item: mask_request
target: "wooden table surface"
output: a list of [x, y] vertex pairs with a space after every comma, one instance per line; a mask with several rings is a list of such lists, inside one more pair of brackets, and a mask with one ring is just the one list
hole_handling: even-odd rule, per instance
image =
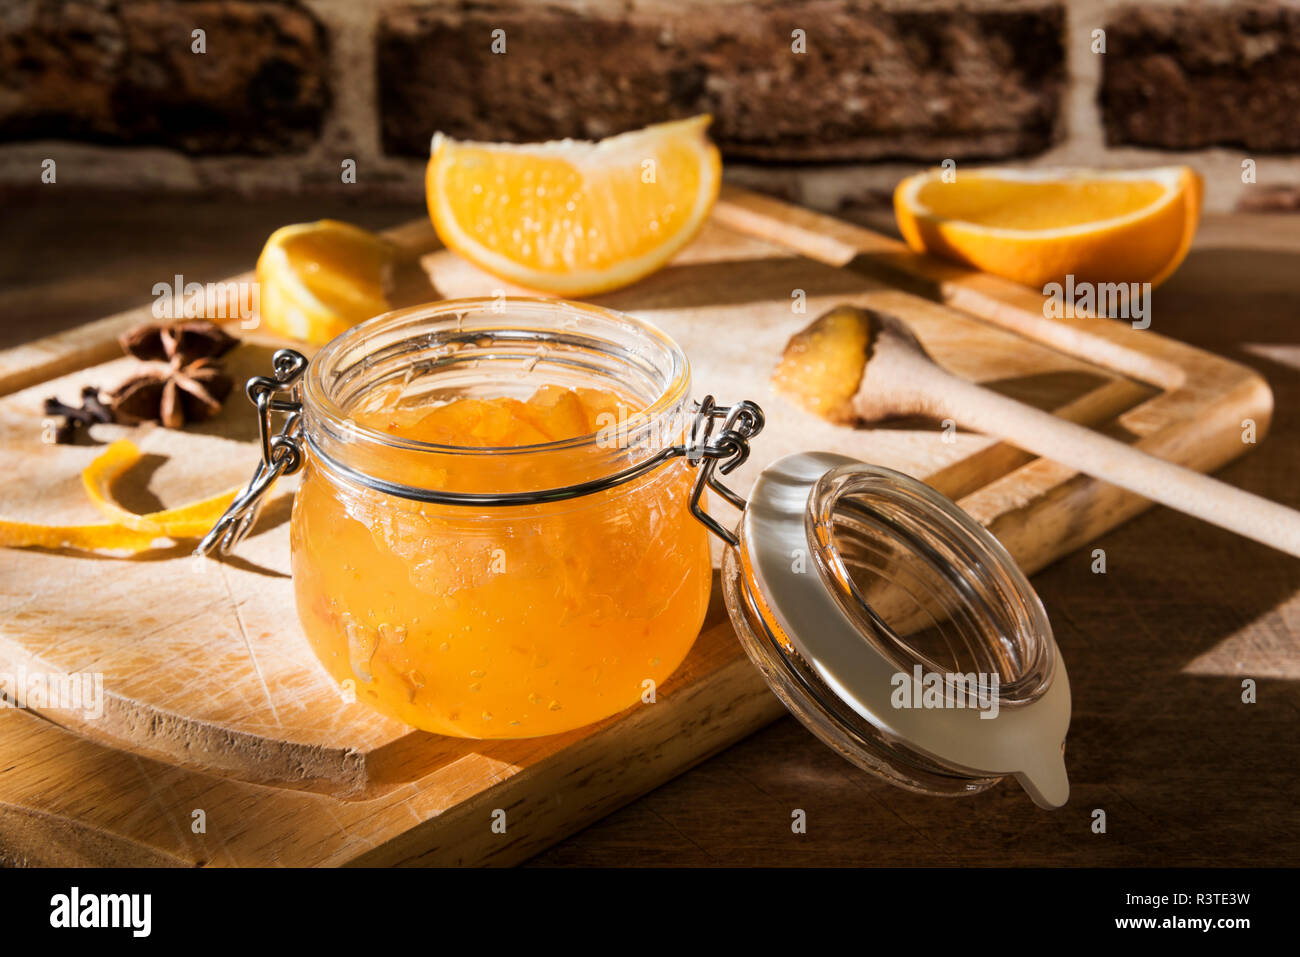
[[[1094, 543], [1106, 552], [1107, 574], [1093, 574], [1088, 550], [1064, 559], [1035, 577], [1070, 671], [1075, 713], [1066, 749], [1073, 796], [1060, 812], [1040, 812], [1013, 783], [963, 801], [926, 798], [888, 787], [841, 761], [790, 718], [777, 723], [538, 856], [535, 865], [1300, 865], [1300, 818], [1294, 807], [1300, 784], [1300, 563], [1166, 509], [1155, 509]], [[213, 280], [249, 268], [266, 235], [279, 224], [331, 215], [377, 228], [419, 215], [411, 205], [353, 207], [312, 199], [249, 203], [195, 199], [90, 197], [63, 192], [8, 202], [0, 229], [0, 349], [147, 301], [154, 282]], [[1185, 265], [1154, 297], [1152, 329], [1258, 368], [1274, 389], [1276, 408], [1271, 432], [1257, 448], [1219, 474], [1226, 482], [1300, 508], [1300, 215], [1209, 216]], [[1241, 702], [1244, 678], [1257, 683], [1257, 704]], [[791, 831], [794, 811], [806, 812], [806, 834]], [[1105, 833], [1094, 833], [1095, 810], [1105, 811]], [[877, 227], [889, 221], [871, 211], [860, 218]]]

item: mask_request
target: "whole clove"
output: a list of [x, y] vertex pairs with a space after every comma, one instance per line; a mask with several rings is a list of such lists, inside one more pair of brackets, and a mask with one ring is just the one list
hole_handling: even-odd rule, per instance
[[73, 444], [81, 431], [94, 424], [115, 422], [116, 418], [112, 410], [100, 400], [98, 387], [88, 386], [81, 390], [82, 406], [76, 407], [65, 404], [56, 397], [49, 397], [44, 402], [44, 412], [53, 428], [46, 433], [48, 440], [56, 444]]

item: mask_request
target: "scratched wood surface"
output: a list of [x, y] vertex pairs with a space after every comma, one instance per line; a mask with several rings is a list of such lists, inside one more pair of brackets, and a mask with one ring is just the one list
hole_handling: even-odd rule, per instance
[[[691, 656], [651, 708], [636, 708], [591, 729], [529, 742], [465, 742], [421, 734], [345, 701], [313, 659], [294, 622], [287, 570], [286, 490], [233, 562], [196, 569], [180, 548], [138, 561], [32, 550], [0, 552], [0, 668], [103, 673], [108, 700], [103, 717], [0, 711], [0, 845], [14, 861], [103, 860], [242, 863], [461, 862], [519, 860], [770, 721], [782, 712], [739, 651], [717, 601]], [[944, 443], [934, 422], [855, 432], [816, 422], [767, 394], [766, 374], [789, 334], [827, 306], [847, 300], [904, 313], [932, 353], [956, 371], [1060, 414], [1138, 440], [1151, 451], [1208, 470], [1241, 453], [1240, 418], [1249, 415], [1267, 428], [1271, 398], [1260, 377], [1236, 364], [1113, 321], [1045, 321], [1038, 296], [986, 277], [959, 275], [914, 258], [874, 233], [732, 189], [697, 242], [663, 272], [600, 301], [652, 319], [682, 343], [692, 358], [697, 394], [758, 398], [771, 422], [736, 485], [743, 490], [763, 463], [800, 447], [837, 450], [917, 474], [954, 497], [995, 531], [1027, 569], [1036, 570], [1146, 507], [1138, 499], [973, 434]], [[41, 397], [76, 393], [80, 383], [114, 381], [124, 367], [111, 337], [141, 316], [129, 314], [0, 355], [0, 440], [7, 451], [0, 513], [47, 520], [92, 519], [76, 476], [95, 449], [38, 446], [33, 440]], [[244, 478], [254, 458], [249, 410], [233, 401], [217, 420], [200, 430], [135, 434], [148, 453], [148, 483], [131, 503], [142, 510], [220, 488]], [[427, 224], [416, 223], [392, 233], [410, 255], [400, 283], [399, 303], [494, 292], [500, 285], [438, 248]], [[254, 336], [233, 355], [237, 376], [263, 370], [273, 343]], [[189, 803], [221, 821], [202, 836], [184, 826]], [[511, 807], [510, 836], [492, 835], [484, 822], [492, 807]], [[807, 313], [791, 310], [793, 289], [804, 290]], [[81, 766], [103, 767], [90, 786]], [[71, 772], [82, 784], [58, 785]]]

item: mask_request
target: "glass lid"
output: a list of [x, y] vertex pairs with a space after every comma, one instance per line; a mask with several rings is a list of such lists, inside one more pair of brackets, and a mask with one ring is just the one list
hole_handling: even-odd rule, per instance
[[782, 458], [761, 472], [744, 509], [735, 547], [726, 549], [722, 575], [725, 600], [746, 652], [787, 707], [822, 740], [853, 763], [905, 788], [933, 795], [959, 795], [984, 791], [1006, 776], [1014, 776], [1038, 805], [1055, 809], [1069, 798], [1063, 751], [1071, 711], [1068, 678], [1042, 605], [1023, 573], [994, 537], [951, 501], [908, 475], [829, 453], [802, 453]]

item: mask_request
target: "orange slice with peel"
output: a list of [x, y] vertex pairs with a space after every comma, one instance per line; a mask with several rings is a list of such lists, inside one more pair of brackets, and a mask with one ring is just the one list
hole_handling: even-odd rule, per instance
[[111, 488], [114, 481], [140, 460], [141, 452], [131, 441], [123, 439], [109, 445], [82, 473], [83, 486], [97, 510], [113, 520], [107, 523], [57, 526], [0, 519], [0, 546], [13, 547], [31, 546], [138, 552], [150, 548], [160, 539], [176, 539], [202, 536], [212, 527], [242, 488], [237, 488], [175, 508], [142, 514], [129, 511], [120, 505], [112, 495]]
[[721, 173], [720, 155], [706, 135], [710, 116], [654, 125], [594, 142], [567, 140], [535, 144], [504, 144], [455, 140], [440, 134], [434, 136], [426, 180], [428, 207], [433, 224], [445, 245], [486, 272], [513, 283], [554, 295], [580, 296], [622, 287], [660, 268], [696, 234], [717, 199]]
[[988, 168], [956, 171], [955, 179], [945, 181], [944, 171], [934, 170], [904, 179], [893, 193], [896, 218], [904, 239], [913, 250], [938, 255], [1036, 288], [1072, 275], [1076, 282], [1162, 282], [1180, 265], [1189, 250], [1199, 219], [1202, 194], [1201, 178], [1187, 166], [1137, 170], [1097, 170]]
[[391, 283], [397, 248], [382, 237], [347, 223], [329, 219], [281, 227], [269, 236], [256, 266], [259, 295], [259, 315], [264, 328], [275, 334], [322, 345], [351, 326], [391, 309], [385, 291]]

